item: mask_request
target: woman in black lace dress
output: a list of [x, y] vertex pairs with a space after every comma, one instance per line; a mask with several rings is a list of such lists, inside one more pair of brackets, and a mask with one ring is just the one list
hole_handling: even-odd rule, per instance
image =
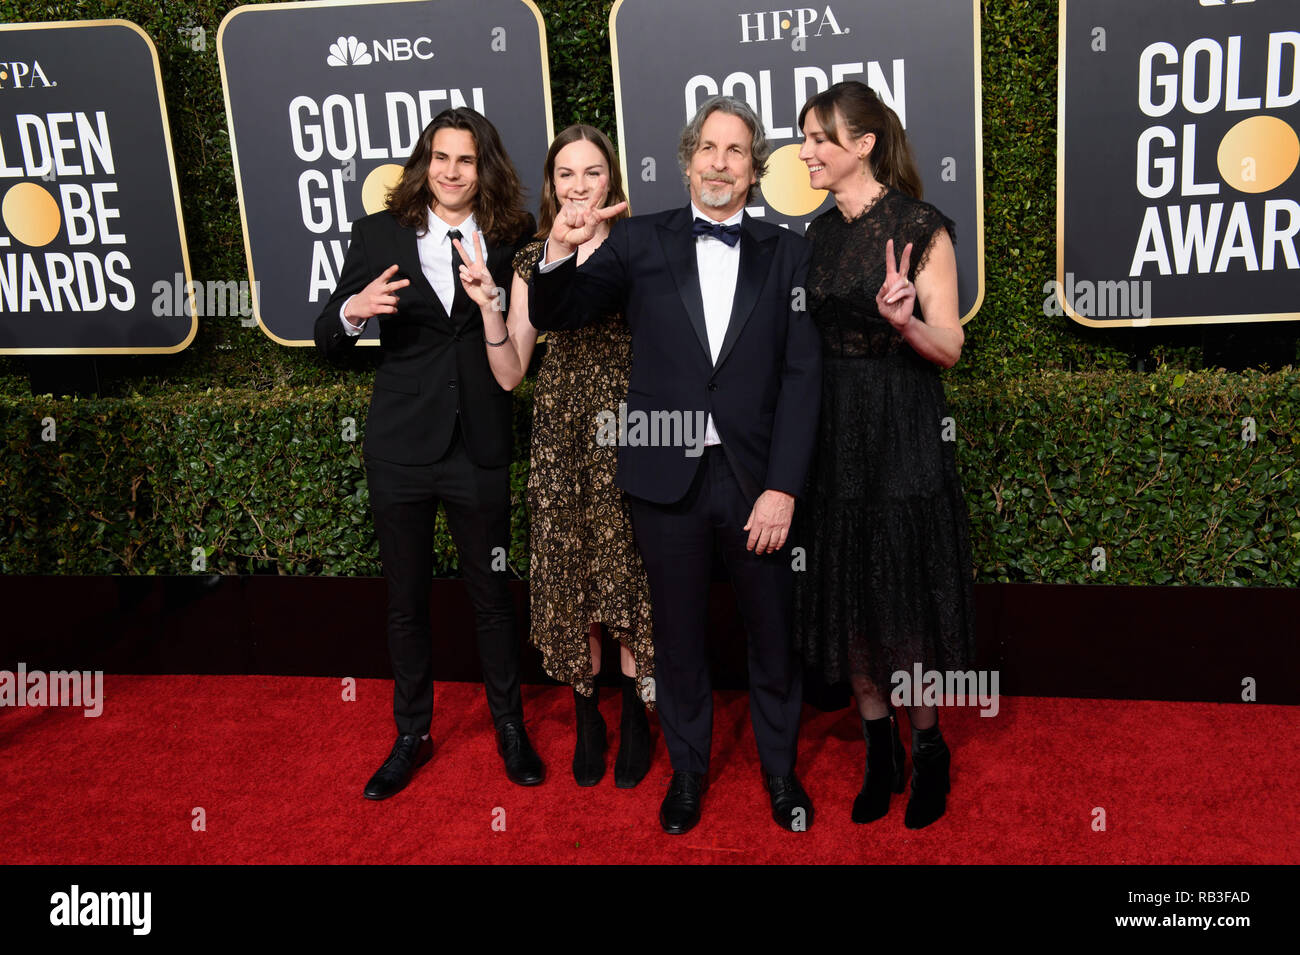
[[[920, 198], [921, 186], [899, 118], [865, 84], [844, 81], [809, 100], [798, 118], [805, 137], [799, 157], [809, 166], [812, 188], [830, 191], [836, 205], [814, 221], [806, 234], [813, 244], [808, 298], [825, 347], [821, 424], [815, 463], [796, 541], [807, 549], [807, 571], [796, 575], [796, 636], [806, 661], [830, 683], [851, 681], [868, 746], [863, 788], [852, 808], [854, 822], [869, 822], [887, 813], [891, 791], [902, 792], [903, 749], [888, 701], [892, 673], [967, 669], [974, 650], [973, 583], [966, 507], [956, 471], [952, 427], [938, 370], [955, 365], [962, 347], [952, 222]], [[904, 819], [909, 829], [927, 826], [945, 812], [950, 755], [938, 728], [936, 706], [908, 705], [913, 737], [912, 791]]]

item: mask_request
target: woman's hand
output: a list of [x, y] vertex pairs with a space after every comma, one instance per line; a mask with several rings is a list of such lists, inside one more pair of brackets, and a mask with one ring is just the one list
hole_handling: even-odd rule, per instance
[[345, 306], [344, 315], [353, 325], [361, 326], [367, 320], [377, 314], [393, 314], [397, 312], [398, 298], [393, 292], [410, 285], [409, 279], [404, 279], [394, 282], [388, 281], [399, 268], [395, 263], [348, 301]]
[[556, 216], [549, 234], [547, 248], [547, 261], [554, 261], [572, 254], [579, 246], [593, 238], [602, 224], [621, 213], [627, 206], [627, 202], [623, 201], [611, 206], [593, 209], [570, 202], [565, 204]]
[[462, 285], [468, 295], [480, 308], [494, 304], [499, 311], [503, 309], [499, 302], [503, 301], [504, 290], [494, 284], [494, 280], [486, 266], [486, 255], [483, 245], [481, 232], [475, 231], [474, 235], [477, 257], [473, 260], [467, 255], [459, 239], [453, 239], [453, 243], [461, 259], [459, 274]]
[[[906, 249], [899, 270], [889, 273], [877, 302], [881, 311], [899, 331], [902, 336], [920, 356], [944, 368], [951, 368], [959, 359], [964, 341], [964, 334], [958, 312], [958, 282], [955, 251], [946, 229], [939, 227], [931, 238], [921, 270], [917, 273], [915, 283], [907, 288], [900, 287], [907, 274], [908, 253]], [[923, 320], [911, 321], [914, 305], [919, 305]], [[890, 304], [888, 288], [893, 288], [897, 301]], [[887, 244], [887, 257], [892, 258], [892, 254]], [[905, 323], [900, 325], [896, 318]]]
[[911, 321], [916, 294], [916, 288], [908, 278], [912, 243], [907, 243], [896, 268], [894, 261], [893, 243], [891, 238], [886, 244], [886, 278], [876, 296], [876, 304], [881, 315], [886, 318], [895, 329], [902, 332]]

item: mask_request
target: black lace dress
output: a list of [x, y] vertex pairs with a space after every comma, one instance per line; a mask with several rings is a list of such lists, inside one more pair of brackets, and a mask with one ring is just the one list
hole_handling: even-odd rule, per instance
[[887, 699], [894, 671], [968, 669], [974, 657], [973, 583], [967, 511], [955, 463], [955, 422], [950, 421], [938, 367], [917, 354], [876, 308], [875, 297], [885, 277], [885, 244], [892, 237], [897, 257], [909, 241], [914, 244], [909, 279], [923, 269], [935, 233], [953, 224], [930, 205], [892, 190], [850, 223], [834, 208], [816, 219], [806, 232], [814, 247], [809, 277], [809, 303], [825, 347], [820, 427], [809, 492], [796, 508], [794, 544], [806, 548], [806, 569], [795, 574], [795, 635], [805, 661], [830, 685], [858, 674], [869, 676]]

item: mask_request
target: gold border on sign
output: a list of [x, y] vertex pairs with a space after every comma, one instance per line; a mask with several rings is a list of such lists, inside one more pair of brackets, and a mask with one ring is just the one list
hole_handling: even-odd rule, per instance
[[[976, 195], [977, 294], [972, 307], [960, 320], [963, 325], [969, 322], [981, 308], [986, 292], [982, 115], [982, 72], [981, 21], [979, 0], [972, 0], [973, 68], [973, 101], [975, 145]], [[609, 15], [609, 31], [617, 122], [618, 147], [622, 159], [624, 195], [630, 195], [629, 168], [625, 138], [625, 116], [623, 107], [617, 32], [617, 15], [625, 0], [615, 0]]]
[[1163, 325], [1254, 323], [1300, 320], [1300, 312], [1186, 316], [1169, 318], [1097, 320], [1085, 317], [1077, 313], [1062, 294], [1065, 287], [1064, 243], [1065, 227], [1065, 190], [1064, 186], [1065, 158], [1066, 51], [1067, 0], [1059, 0], [1058, 39], [1058, 122], [1056, 183], [1057, 223], [1056, 277], [1057, 297], [1064, 313], [1077, 323], [1090, 327], [1107, 328], [1136, 328]]
[[[630, 197], [629, 172], [629, 165], [625, 139], [625, 118], [622, 99], [622, 93], [617, 36], [617, 14], [625, 0], [614, 0], [608, 19], [611, 58], [616, 114], [616, 130], [621, 163], [624, 195]], [[629, 204], [629, 213], [632, 211]]]
[[152, 61], [157, 95], [157, 102], [171, 183], [178, 235], [186, 284], [185, 288], [190, 310], [190, 331], [183, 341], [174, 346], [149, 347], [53, 348], [0, 348], [0, 355], [121, 354], [175, 354], [187, 348], [197, 334], [198, 320], [179, 190], [158, 56], [151, 38], [140, 26], [128, 20], [116, 18], [98, 20], [0, 24], [0, 31], [88, 28], [110, 26], [123, 27], [136, 33], [144, 40]]
[[[402, 3], [432, 3], [436, 0], [306, 0], [306, 2], [277, 2], [240, 5], [227, 13], [218, 28], [217, 41], [219, 67], [226, 113], [231, 155], [238, 201], [248, 274], [252, 293], [254, 317], [263, 333], [278, 344], [294, 347], [314, 347], [314, 339], [291, 340], [283, 338], [270, 331], [261, 316], [259, 296], [260, 287], [255, 280], [250, 237], [232, 113], [223, 42], [224, 33], [228, 25], [238, 14], [266, 10], [308, 10], [326, 7], [354, 6]], [[554, 131], [549, 70], [549, 57], [543, 16], [533, 0], [517, 0], [532, 12], [537, 22], [548, 147], [554, 136]], [[358, 341], [357, 346], [374, 347], [379, 346], [379, 340], [371, 338]]]
[[974, 45], [974, 74], [973, 79], [974, 101], [974, 125], [977, 180], [976, 214], [977, 218], [977, 295], [971, 310], [961, 318], [961, 325], [969, 322], [981, 308], [986, 293], [984, 196], [982, 112], [982, 25], [979, 0], [972, 0]]

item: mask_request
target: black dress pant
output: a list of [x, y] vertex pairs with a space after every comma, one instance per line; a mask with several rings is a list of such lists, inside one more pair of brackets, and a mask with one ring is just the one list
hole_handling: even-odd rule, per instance
[[366, 465], [372, 509], [388, 595], [387, 633], [394, 676], [394, 714], [399, 734], [424, 735], [430, 731], [433, 703], [432, 652], [429, 606], [432, 574], [432, 550], [437, 509], [442, 502], [476, 617], [477, 640], [489, 709], [496, 727], [511, 719], [522, 719], [514, 609], [506, 570], [493, 570], [494, 552], [500, 567], [510, 546], [509, 467], [481, 468], [469, 458], [457, 427], [447, 454], [434, 464], [413, 466], [397, 464], [367, 457]]
[[635, 536], [648, 576], [653, 607], [656, 706], [674, 771], [708, 772], [712, 729], [712, 691], [709, 667], [707, 611], [715, 543], [720, 550], [732, 578], [747, 636], [751, 718], [762, 767], [770, 774], [787, 775], [794, 769], [802, 697], [801, 674], [792, 645], [792, 601], [793, 575], [789, 547], [760, 557], [745, 547], [749, 534], [743, 529], [751, 510], [720, 445], [706, 448], [694, 482], [683, 500], [667, 505], [629, 498]]

